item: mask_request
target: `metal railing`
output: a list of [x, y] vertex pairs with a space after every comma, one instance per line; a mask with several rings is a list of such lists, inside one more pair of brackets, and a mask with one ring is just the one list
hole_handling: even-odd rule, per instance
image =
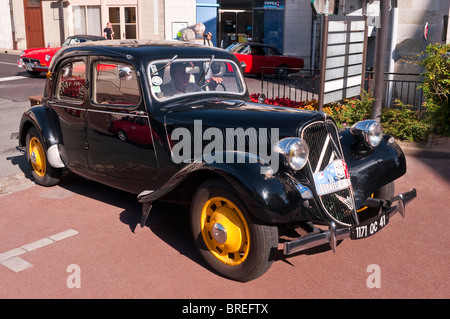
[[[420, 74], [410, 73], [384, 73], [384, 81], [385, 85], [384, 90], [385, 98], [384, 105], [388, 107], [395, 107], [394, 101], [398, 100], [404, 104], [412, 106], [414, 110], [422, 111], [423, 93], [420, 85], [423, 83]], [[366, 72], [366, 90], [370, 90], [373, 86], [374, 72]]]
[[[260, 92], [250, 92], [253, 93], [263, 93], [268, 98], [288, 98], [295, 101], [303, 101], [307, 100], [318, 99], [320, 83], [319, 70], [308, 69], [278, 68], [263, 67], [262, 70]], [[383, 102], [383, 106], [395, 107], [394, 101], [398, 100], [407, 105], [411, 105], [415, 110], [422, 111], [423, 93], [420, 87], [422, 80], [419, 74], [405, 73], [385, 73], [384, 81], [385, 85], [384, 90], [385, 99]], [[374, 72], [367, 70], [364, 89], [369, 92], [373, 87]]]
[[261, 93], [263, 93], [269, 98], [281, 97], [288, 98], [295, 101], [302, 101], [316, 99], [318, 98], [319, 82], [319, 75], [317, 70], [288, 68], [275, 68], [263, 67], [261, 77]]

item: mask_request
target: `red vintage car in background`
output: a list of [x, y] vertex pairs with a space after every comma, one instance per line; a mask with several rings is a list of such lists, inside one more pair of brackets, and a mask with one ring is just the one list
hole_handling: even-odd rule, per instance
[[[264, 74], [288, 74], [292, 72], [296, 72], [300, 71], [292, 69], [299, 69], [304, 67], [304, 59], [284, 55], [275, 47], [269, 45], [257, 43], [244, 43], [241, 42], [230, 45], [225, 49], [235, 54], [242, 66], [245, 63], [245, 69], [244, 73], [249, 74], [261, 74], [264, 70]], [[261, 69], [266, 67], [269, 69]]]
[[[35, 48], [22, 51], [21, 56], [18, 61], [18, 67], [22, 67], [31, 75], [37, 75], [43, 72], [47, 72], [51, 61], [54, 55], [61, 47], [48, 47], [44, 48]], [[97, 41], [101, 40], [105, 40], [105, 38], [101, 36], [85, 35], [75, 35], [67, 38], [62, 45], [62, 47], [69, 45], [77, 44], [85, 42]]]

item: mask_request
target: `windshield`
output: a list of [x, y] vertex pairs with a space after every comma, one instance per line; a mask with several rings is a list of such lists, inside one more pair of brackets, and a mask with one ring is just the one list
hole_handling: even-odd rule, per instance
[[235, 43], [226, 48], [226, 50], [227, 50], [234, 53], [247, 54], [249, 53], [249, 47], [247, 44], [241, 43]]
[[198, 94], [206, 95], [219, 94], [241, 95], [245, 93], [245, 83], [237, 66], [232, 60], [215, 59], [214, 56], [202, 59], [178, 59], [176, 56], [171, 59], [154, 61], [149, 64], [148, 74], [149, 74], [152, 95], [159, 101], [164, 101], [182, 96]]

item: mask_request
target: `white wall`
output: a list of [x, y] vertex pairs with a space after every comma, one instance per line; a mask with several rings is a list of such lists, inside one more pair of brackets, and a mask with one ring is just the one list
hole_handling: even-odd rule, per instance
[[285, 0], [285, 16], [284, 39], [284, 54], [297, 56], [304, 59], [305, 64], [305, 68], [310, 68], [311, 45], [312, 25], [312, 8], [311, 10], [310, 0]]
[[11, 26], [9, 0], [0, 0], [0, 12], [2, 12], [2, 16], [3, 16], [0, 20], [0, 30], [2, 30], [0, 33], [0, 48], [9, 49], [13, 49], [13, 43]]
[[187, 22], [188, 26], [192, 26], [196, 24], [196, 0], [181, 0], [183, 1], [175, 0], [165, 0], [165, 17], [164, 15], [165, 22], [165, 40], [172, 40], [172, 22]]

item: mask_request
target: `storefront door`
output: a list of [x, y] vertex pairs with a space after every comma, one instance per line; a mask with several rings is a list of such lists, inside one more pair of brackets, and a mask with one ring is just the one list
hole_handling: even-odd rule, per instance
[[253, 22], [252, 24], [253, 15], [251, 10], [219, 10], [220, 19], [219, 26], [219, 38], [220, 36], [219, 44], [222, 43], [223, 49], [235, 42], [248, 42], [252, 40], [252, 36]]
[[24, 0], [24, 13], [25, 19], [26, 35], [27, 49], [45, 47], [44, 40], [42, 14], [41, 0]]

